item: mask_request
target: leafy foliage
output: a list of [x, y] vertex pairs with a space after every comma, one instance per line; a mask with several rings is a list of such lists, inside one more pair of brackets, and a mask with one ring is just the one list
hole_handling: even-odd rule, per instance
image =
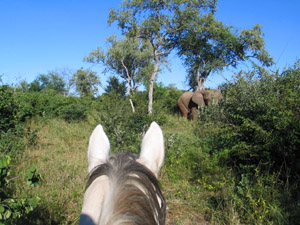
[[149, 44], [138, 39], [134, 37], [126, 37], [118, 41], [115, 36], [107, 37], [107, 40], [109, 47], [106, 53], [102, 51], [99, 46], [96, 50], [93, 50], [84, 60], [93, 63], [101, 63], [106, 67], [105, 72], [111, 72], [126, 81], [128, 88], [127, 94], [131, 96], [140, 85], [145, 80], [149, 79], [149, 71], [153, 70], [151, 54], [153, 50]]
[[25, 121], [36, 116], [45, 117], [47, 118], [60, 117], [68, 121], [73, 120], [85, 120], [86, 116], [87, 107], [90, 100], [89, 98], [85, 98], [81, 99], [71, 96], [67, 97], [57, 94], [52, 90], [44, 91], [39, 93], [35, 92], [18, 93], [16, 96], [16, 102], [20, 107], [18, 115], [20, 121]]
[[236, 82], [232, 83], [226, 92], [226, 98], [225, 113], [230, 123], [235, 125], [234, 130], [238, 131], [238, 135], [235, 136], [236, 140], [231, 145], [232, 150], [230, 157], [233, 164], [238, 165], [258, 165], [259, 162], [273, 164], [272, 168], [277, 171], [281, 170], [282, 166], [288, 164], [291, 170], [291, 173], [295, 175], [300, 172], [298, 164], [295, 159], [299, 157], [298, 152], [300, 146], [298, 136], [300, 124], [299, 115], [299, 110], [296, 106], [300, 104], [299, 98], [300, 94], [299, 87], [300, 80], [298, 74], [299, 67], [287, 70], [280, 75], [271, 75], [265, 71], [259, 70], [258, 78], [254, 78], [255, 72], [247, 73], [245, 77], [240, 74], [237, 78]]
[[192, 89], [200, 88], [204, 88], [204, 83], [208, 76], [213, 72], [220, 72], [225, 68], [231, 66], [236, 67], [240, 63], [252, 59], [256, 59], [264, 65], [270, 65], [274, 62], [265, 49], [264, 44], [263, 33], [260, 25], [256, 25], [251, 29], [247, 29], [243, 30], [238, 33], [232, 26], [226, 26], [220, 21], [216, 20], [213, 14], [208, 14], [187, 26], [183, 32], [173, 34], [171, 46], [177, 50], [179, 55], [184, 61], [188, 72], [187, 77], [187, 82]]
[[41, 174], [38, 173], [36, 168], [35, 167], [31, 167], [26, 173], [25, 176], [27, 180], [27, 184], [31, 186], [31, 187], [35, 187], [39, 185], [39, 183], [41, 180], [42, 179]]
[[75, 86], [76, 92], [80, 94], [80, 96], [85, 96], [94, 95], [98, 92], [98, 88], [97, 86], [101, 83], [96, 75], [96, 72], [95, 72], [88, 70], [83, 70], [83, 68], [82, 68], [78, 70], [77, 71], [73, 76], [70, 81], [71, 86]]
[[132, 152], [137, 153], [140, 144], [141, 136], [142, 132], [145, 131], [146, 127], [151, 118], [144, 114], [140, 114], [139, 112], [133, 114], [130, 109], [128, 104], [126, 98], [120, 98], [118, 95], [111, 93], [105, 95], [101, 98], [102, 102], [101, 108], [97, 111], [99, 111], [99, 120], [103, 126], [106, 132], [109, 137], [112, 147], [111, 147], [114, 152], [121, 152], [125, 150]]
[[67, 121], [78, 121], [86, 119], [87, 115], [87, 110], [85, 106], [81, 104], [73, 103], [68, 105], [67, 105], [60, 108], [59, 111], [59, 116]]
[[0, 86], [0, 130], [1, 132], [5, 132], [9, 130], [10, 129], [15, 127], [17, 121], [17, 117], [18, 107], [13, 94], [13, 90], [9, 87], [5, 85], [4, 86]]
[[[51, 72], [46, 75], [42, 74], [37, 77], [29, 86], [28, 90], [34, 92], [38, 92], [46, 90], [55, 90], [56, 93], [63, 94], [66, 92], [65, 85], [66, 85], [63, 79], [59, 74], [54, 72]], [[25, 90], [27, 89], [25, 85], [27, 84], [23, 82], [21, 85], [22, 89]]]
[[[1, 221], [5, 221], [5, 224], [14, 224], [16, 219], [18, 219], [26, 214], [27, 214], [37, 207], [39, 199], [38, 197], [26, 198], [18, 198], [10, 197], [10, 192], [8, 186], [10, 182], [10, 168], [11, 156], [5, 155], [0, 157], [0, 185], [1, 185], [0, 189], [0, 224], [4, 224]], [[28, 179], [28, 183], [33, 187], [37, 186], [40, 179], [41, 175], [37, 173], [36, 169], [28, 171], [26, 175]]]
[[1, 156], [0, 161], [0, 185], [2, 186], [6, 185], [9, 181], [8, 181], [7, 177], [10, 175], [8, 166], [9, 166], [11, 160], [10, 156]]
[[108, 93], [112, 92], [113, 93], [118, 94], [122, 97], [124, 97], [126, 94], [126, 89], [125, 82], [121, 82], [114, 76], [110, 76], [108, 82], [108, 83], [105, 89], [105, 92]]
[[154, 83], [154, 100], [155, 98], [154, 104], [155, 102], [154, 108], [154, 112], [157, 114], [161, 114], [178, 113], [177, 101], [182, 94], [183, 92], [180, 90], [170, 85], [168, 87], [164, 87], [162, 83]]

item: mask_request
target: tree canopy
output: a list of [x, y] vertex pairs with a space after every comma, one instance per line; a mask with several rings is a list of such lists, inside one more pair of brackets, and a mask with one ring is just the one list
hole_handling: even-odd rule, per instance
[[[65, 83], [62, 77], [57, 73], [53, 72], [49, 72], [48, 74], [42, 74], [37, 77], [29, 86], [29, 91], [35, 91], [51, 90], [49, 89], [54, 90], [58, 93], [62, 94], [65, 93], [66, 89], [65, 88]], [[26, 85], [23, 81], [23, 83], [21, 83], [22, 87], [26, 89]]]
[[134, 93], [140, 84], [149, 77], [149, 71], [151, 72], [153, 66], [151, 58], [151, 46], [146, 42], [135, 37], [126, 36], [122, 39], [118, 40], [115, 36], [107, 37], [108, 49], [106, 53], [99, 47], [91, 52], [90, 52], [89, 56], [85, 57], [85, 61], [93, 63], [99, 63], [105, 65], [105, 72], [110, 72], [126, 81], [127, 85], [127, 94], [129, 97], [133, 112], [135, 107], [133, 106], [132, 97]]
[[126, 95], [126, 86], [125, 82], [121, 82], [114, 76], [110, 76], [107, 82], [108, 83], [106, 87], [105, 88], [105, 92], [108, 93], [112, 93], [117, 94], [123, 97]]
[[82, 68], [78, 70], [77, 71], [77, 72], [73, 74], [73, 76], [70, 81], [71, 85], [75, 87], [77, 94], [78, 92], [81, 96], [85, 96], [97, 94], [98, 88], [97, 86], [101, 83], [96, 75], [96, 72], [91, 71], [89, 70], [85, 70]]
[[213, 14], [209, 13], [198, 20], [197, 24], [191, 23], [185, 30], [173, 34], [171, 47], [177, 49], [178, 54], [183, 60], [188, 72], [187, 79], [190, 87], [195, 89], [196, 85], [200, 89], [204, 89], [204, 83], [208, 76], [213, 72], [218, 72], [229, 66], [236, 67], [241, 62], [256, 58], [263, 65], [268, 66], [272, 64], [272, 59], [265, 49], [265, 45], [263, 37], [263, 33], [260, 25], [256, 25], [251, 29], [245, 29], [238, 32], [234, 27], [225, 25], [220, 21], [216, 20]]

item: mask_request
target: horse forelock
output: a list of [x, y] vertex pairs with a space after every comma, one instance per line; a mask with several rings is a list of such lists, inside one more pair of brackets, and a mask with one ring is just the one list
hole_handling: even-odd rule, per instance
[[137, 157], [135, 155], [128, 153], [119, 153], [121, 154], [111, 156], [107, 162], [97, 167], [91, 172], [87, 186], [87, 188], [97, 179], [104, 175], [108, 177], [109, 183], [108, 193], [105, 193], [104, 201], [102, 207], [98, 224], [165, 224], [166, 208], [165, 199], [160, 189], [158, 181], [153, 173], [143, 165], [136, 161]]

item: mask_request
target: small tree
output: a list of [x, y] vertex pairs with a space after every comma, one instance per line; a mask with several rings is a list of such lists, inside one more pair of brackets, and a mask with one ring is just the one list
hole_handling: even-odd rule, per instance
[[55, 90], [57, 93], [62, 94], [65, 92], [65, 82], [64, 82], [62, 77], [57, 73], [53, 72], [49, 72], [47, 75], [43, 74], [39, 75], [29, 86], [29, 91], [40, 92], [38, 91], [49, 90]]
[[69, 81], [72, 79], [74, 72], [73, 70], [66, 67], [64, 68], [63, 68], [59, 70], [58, 71], [58, 72], [61, 76], [65, 83], [65, 96], [69, 95], [70, 94], [71, 84], [73, 83]]
[[126, 86], [125, 82], [120, 82], [117, 77], [113, 76], [110, 76], [108, 81], [108, 85], [106, 86], [105, 91], [107, 93], [115, 93], [123, 97], [126, 95]]
[[78, 70], [77, 71], [73, 76], [70, 81], [71, 86], [75, 86], [76, 92], [77, 92], [82, 96], [94, 95], [95, 94], [98, 92], [98, 88], [97, 86], [101, 83], [96, 75], [96, 72], [90, 71], [89, 69], [85, 70], [82, 68]]
[[112, 36], [107, 39], [109, 47], [106, 53], [102, 51], [100, 47], [90, 53], [88, 57], [84, 60], [93, 63], [100, 63], [107, 67], [106, 68], [105, 72], [112, 72], [120, 77], [126, 81], [127, 85], [127, 93], [133, 112], [135, 111], [132, 99], [134, 93], [143, 80], [148, 78], [149, 71], [151, 70], [153, 66], [151, 62], [151, 46], [148, 44], [134, 37], [126, 37], [122, 40], [117, 40], [115, 36]]

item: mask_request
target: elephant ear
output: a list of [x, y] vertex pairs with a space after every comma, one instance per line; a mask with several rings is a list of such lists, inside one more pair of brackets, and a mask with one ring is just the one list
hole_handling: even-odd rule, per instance
[[206, 106], [205, 105], [204, 99], [203, 97], [203, 93], [202, 95], [201, 91], [198, 91], [194, 92], [194, 93], [192, 97], [192, 101], [198, 105], [202, 107]]

